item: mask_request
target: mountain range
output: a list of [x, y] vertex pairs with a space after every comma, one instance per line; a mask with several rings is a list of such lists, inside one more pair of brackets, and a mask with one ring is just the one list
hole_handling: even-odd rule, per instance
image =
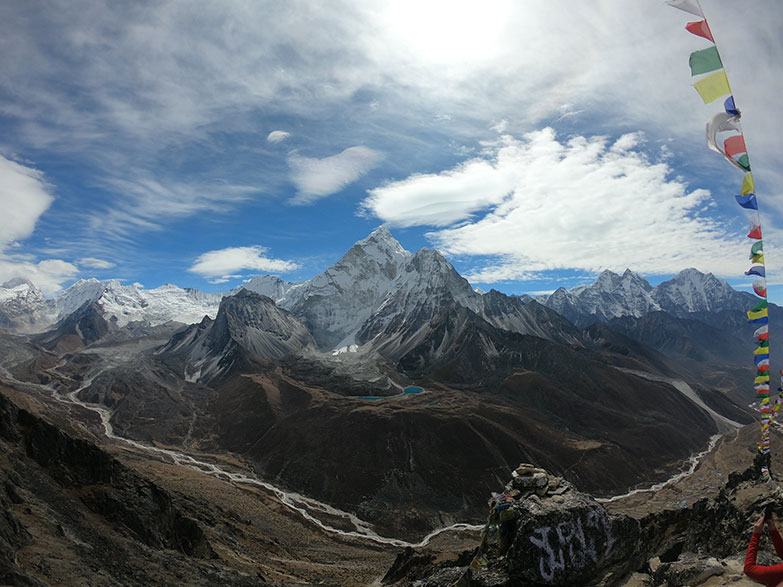
[[271, 275], [259, 276], [227, 294], [210, 294], [169, 285], [151, 290], [92, 279], [77, 282], [53, 300], [46, 300], [32, 283], [15, 280], [0, 287], [0, 325], [15, 336], [8, 342], [18, 359], [8, 369], [18, 380], [53, 381], [85, 403], [102, 406], [116, 431], [139, 442], [169, 444], [193, 451], [235, 455], [265, 478], [355, 512], [385, 528], [412, 533], [461, 517], [480, 519], [488, 491], [521, 461], [535, 462], [578, 483], [584, 489], [605, 494], [659, 479], [731, 422], [748, 423], [754, 416], [742, 406], [752, 374], [749, 346], [752, 332], [740, 313], [752, 305], [753, 296], [734, 290], [724, 281], [689, 268], [654, 288], [639, 274], [603, 272], [593, 284], [536, 298], [475, 291], [437, 250], [423, 249], [411, 254], [383, 226], [353, 246], [339, 261], [311, 280], [291, 284]]

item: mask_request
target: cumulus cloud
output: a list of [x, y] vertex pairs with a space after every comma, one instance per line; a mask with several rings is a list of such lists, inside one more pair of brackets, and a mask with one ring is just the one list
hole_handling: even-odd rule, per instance
[[52, 295], [61, 289], [62, 283], [76, 276], [79, 270], [74, 264], [58, 259], [37, 260], [33, 255], [6, 252], [21, 249], [17, 240], [27, 239], [33, 232], [40, 216], [46, 212], [54, 200], [51, 191], [51, 186], [45, 181], [43, 173], [33, 167], [19, 163], [0, 155], [0, 205], [3, 211], [3, 220], [0, 224], [0, 283], [18, 277], [26, 279], [32, 282], [47, 295]]
[[311, 158], [295, 155], [290, 158], [291, 178], [296, 185], [298, 190], [297, 196], [291, 202], [297, 204], [306, 204], [339, 191], [366, 173], [382, 159], [382, 155], [374, 150], [361, 146], [355, 146], [346, 149], [338, 154], [323, 158]]
[[86, 257], [79, 260], [78, 263], [79, 266], [88, 268], [97, 269], [107, 269], [115, 267], [117, 265], [115, 263], [100, 259], [91, 257]]
[[699, 214], [711, 195], [704, 189], [689, 190], [680, 180], [669, 178], [670, 168], [664, 163], [651, 162], [638, 147], [644, 136], [634, 132], [611, 141], [605, 137], [574, 137], [560, 142], [551, 128], [527, 134], [520, 140], [507, 135], [478, 157], [438, 174], [415, 176], [372, 190], [363, 204], [365, 210], [392, 225], [444, 227], [427, 235], [446, 253], [494, 259], [465, 277], [476, 283], [530, 278], [531, 272], [556, 269], [602, 270], [631, 268], [650, 274], [672, 273], [691, 265], [723, 275], [742, 271], [744, 250], [740, 239], [716, 221]]
[[212, 283], [223, 283], [231, 278], [242, 277], [236, 273], [242, 270], [250, 270], [268, 272], [283, 273], [297, 269], [299, 265], [291, 261], [269, 258], [263, 255], [268, 249], [261, 245], [242, 247], [231, 247], [207, 252], [199, 256], [187, 271], [198, 274], [205, 278], [213, 278]]
[[419, 225], [446, 226], [468, 217], [474, 212], [499, 203], [512, 191], [516, 182], [516, 170], [506, 166], [500, 167], [485, 159], [472, 159], [451, 170], [436, 174], [416, 174], [404, 180], [390, 183], [370, 191], [370, 196], [363, 203], [363, 207], [394, 226], [407, 227]]
[[289, 132], [279, 130], [275, 130], [270, 132], [266, 138], [267, 142], [275, 144], [280, 142], [290, 136]]
[[3, 209], [3, 220], [0, 224], [0, 252], [19, 239], [25, 239], [31, 235], [40, 216], [47, 210], [54, 200], [50, 192], [50, 186], [44, 181], [43, 173], [34, 168], [23, 165], [0, 155], [0, 203]]

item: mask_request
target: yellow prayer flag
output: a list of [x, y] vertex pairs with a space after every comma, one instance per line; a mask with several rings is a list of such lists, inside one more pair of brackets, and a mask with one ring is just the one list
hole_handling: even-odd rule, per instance
[[757, 311], [747, 311], [748, 320], [753, 320], [764, 317], [768, 317], [768, 311], [767, 307]]
[[755, 192], [755, 189], [753, 177], [751, 173], [746, 173], [743, 179], [741, 191], [741, 195], [747, 195]]
[[705, 103], [710, 103], [723, 96], [731, 93], [731, 91], [725, 71], [721, 70], [703, 78], [693, 84], [695, 88], [699, 93]]
[[756, 355], [768, 355], [769, 353], [769, 348], [767, 347], [760, 347], [755, 350], [753, 354]]
[[763, 383], [769, 381], [770, 379], [769, 375], [760, 375], [762, 376], [757, 376], [755, 379], [755, 383]]

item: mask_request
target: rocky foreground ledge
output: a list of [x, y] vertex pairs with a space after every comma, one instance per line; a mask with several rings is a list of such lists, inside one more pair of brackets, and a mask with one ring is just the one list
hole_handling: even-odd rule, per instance
[[[399, 555], [382, 582], [389, 585], [481, 587], [539, 585], [694, 585], [753, 584], [741, 576], [742, 561], [753, 524], [774, 494], [760, 482], [757, 468], [751, 467], [742, 473], [733, 473], [716, 497], [697, 501], [688, 509], [667, 510], [638, 519], [609, 510], [591, 496], [580, 492], [570, 483], [532, 465], [521, 464], [502, 493], [494, 494], [489, 502], [490, 514], [482, 534], [481, 544], [473, 551], [464, 553], [455, 561], [440, 562], [426, 549], [408, 549]], [[776, 562], [771, 550], [758, 559], [763, 565]]]

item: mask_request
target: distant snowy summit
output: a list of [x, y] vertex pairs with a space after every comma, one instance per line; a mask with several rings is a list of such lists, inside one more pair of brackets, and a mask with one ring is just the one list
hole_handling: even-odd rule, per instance
[[537, 296], [537, 300], [556, 311], [578, 326], [583, 327], [595, 322], [604, 322], [611, 319], [625, 316], [640, 317], [650, 312], [663, 311], [679, 316], [702, 312], [739, 311], [748, 309], [755, 298], [751, 294], [735, 290], [724, 280], [717, 278], [711, 273], [706, 274], [689, 267], [668, 280], [653, 288], [642, 276], [629, 270], [620, 275], [607, 270], [601, 273], [592, 285], [578, 286], [570, 290], [561, 288], [547, 296]]
[[220, 302], [224, 294], [210, 294], [191, 289], [185, 289], [169, 284], [148, 290], [132, 285], [124, 285], [115, 279], [105, 282], [93, 278], [78, 281], [52, 299], [47, 299], [31, 282], [16, 280], [3, 284], [0, 288], [0, 327], [21, 332], [42, 332], [75, 312], [85, 305], [94, 302], [101, 310], [105, 319], [116, 327], [123, 327], [132, 322], [141, 322], [153, 326], [173, 321], [189, 324], [200, 321], [205, 315], [215, 316]]

